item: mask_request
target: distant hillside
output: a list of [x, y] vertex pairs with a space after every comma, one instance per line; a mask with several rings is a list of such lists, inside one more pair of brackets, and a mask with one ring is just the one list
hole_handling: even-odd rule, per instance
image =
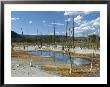
[[13, 31], [11, 31], [11, 38], [12, 42], [15, 42], [21, 40], [22, 36], [19, 34]]
[[22, 36], [13, 31], [11, 31], [11, 38], [21, 38]]
[[[25, 42], [26, 41], [26, 42], [35, 42], [36, 43], [36, 42], [39, 42], [40, 43], [43, 42], [43, 43], [50, 43], [50, 42], [53, 43], [54, 42], [54, 36], [53, 35], [24, 35], [23, 36], [13, 31], [11, 31], [11, 40], [12, 40], [12, 42]], [[63, 35], [57, 35], [55, 36], [55, 40], [56, 42], [61, 42], [66, 40], [66, 36]], [[74, 38], [75, 39], [75, 41], [82, 41], [82, 40], [84, 41], [87, 42], [87, 37], [76, 37]], [[95, 42], [96, 39], [96, 35], [91, 35], [91, 36], [89, 36], [89, 38], [92, 42]], [[68, 37], [69, 40], [70, 40], [70, 38], [71, 38], [72, 41], [72, 37]], [[101, 39], [98, 37], [99, 40]], [[91, 39], [90, 38], [91, 38]]]
[[[20, 42], [24, 41], [29, 42], [37, 42], [35, 41], [40, 42], [41, 42], [41, 41], [45, 43], [52, 42], [53, 42], [54, 36], [52, 35], [25, 35], [21, 36], [21, 35], [13, 31], [11, 31], [11, 38], [12, 42]], [[62, 42], [62, 39], [63, 41], [66, 37], [63, 35], [56, 35], [55, 38], [56, 42]], [[82, 38], [80, 37], [74, 39], [82, 39], [83, 37]]]

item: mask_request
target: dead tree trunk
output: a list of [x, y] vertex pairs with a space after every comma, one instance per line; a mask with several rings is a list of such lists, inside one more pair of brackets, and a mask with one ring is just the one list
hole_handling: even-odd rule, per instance
[[69, 51], [70, 63], [70, 69], [69, 73], [72, 74], [72, 60], [70, 52]]
[[73, 46], [73, 50], [75, 46], [74, 45], [74, 15], [73, 17], [73, 29], [72, 33], [73, 32], [72, 38]]

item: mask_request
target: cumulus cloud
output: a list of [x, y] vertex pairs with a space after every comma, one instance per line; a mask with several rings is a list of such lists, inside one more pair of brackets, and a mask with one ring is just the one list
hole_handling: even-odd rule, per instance
[[98, 28], [99, 28], [100, 24], [100, 18], [98, 18], [94, 21], [96, 22], [92, 21], [93, 23], [93, 27]]
[[81, 24], [80, 25], [80, 26], [74, 28], [75, 33], [83, 33], [84, 32], [89, 35], [90, 34], [98, 34], [99, 36], [100, 28], [100, 18], [98, 17], [99, 18], [89, 21], [85, 21]]
[[11, 20], [14, 21], [21, 19], [17, 17], [12, 17]]
[[74, 18], [74, 22], [78, 24], [79, 26], [81, 24], [83, 17], [79, 15], [78, 16]]
[[29, 24], [32, 24], [32, 21], [30, 19]]
[[82, 33], [82, 31], [83, 30], [79, 29], [79, 27], [75, 27], [74, 30], [75, 33]]
[[65, 24], [59, 23], [50, 23], [53, 25], [63, 26]]

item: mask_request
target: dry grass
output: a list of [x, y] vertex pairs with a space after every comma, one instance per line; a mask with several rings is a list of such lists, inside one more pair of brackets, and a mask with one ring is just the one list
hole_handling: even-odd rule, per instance
[[[50, 73], [52, 72], [53, 73], [60, 74], [64, 77], [89, 77], [94, 76], [99, 69], [97, 68], [93, 68], [90, 72], [90, 68], [88, 67], [81, 67], [80, 65], [80, 69], [76, 68], [75, 70], [73, 66], [73, 68], [71, 73], [70, 74], [70, 69], [69, 68], [59, 67], [53, 67], [49, 66], [51, 67], [47, 66], [42, 66], [41, 70], [42, 68], [45, 72], [46, 71]], [[82, 68], [82, 69], [81, 70], [81, 68]]]
[[25, 59], [26, 60], [30, 58], [47, 58], [52, 59], [54, 57], [46, 56], [34, 55], [28, 52], [22, 51], [12, 51], [11, 53], [11, 57], [14, 58], [21, 59]]

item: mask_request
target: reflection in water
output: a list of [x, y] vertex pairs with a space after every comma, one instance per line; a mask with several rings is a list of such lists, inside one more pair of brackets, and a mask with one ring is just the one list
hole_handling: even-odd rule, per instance
[[[46, 56], [50, 56], [54, 57], [53, 60], [55, 62], [59, 62], [70, 63], [70, 56], [66, 55], [62, 54], [64, 53], [53, 52], [45, 51], [38, 50], [36, 51], [31, 51], [32, 54], [41, 55]], [[74, 64], [78, 65], [83, 64], [91, 64], [91, 61], [89, 61], [84, 59], [76, 58], [71, 58], [71, 62]], [[46, 58], [42, 60], [45, 61], [52, 61]]]

